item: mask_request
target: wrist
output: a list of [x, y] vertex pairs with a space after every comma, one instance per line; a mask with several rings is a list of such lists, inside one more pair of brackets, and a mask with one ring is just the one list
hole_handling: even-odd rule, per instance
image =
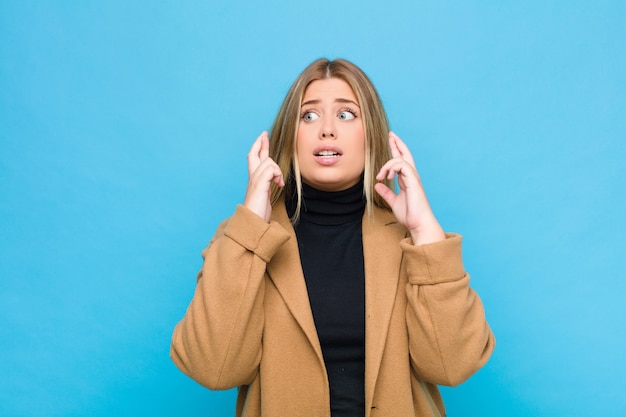
[[413, 243], [416, 246], [432, 243], [444, 240], [446, 239], [445, 233], [443, 229], [437, 221], [434, 218], [433, 221], [419, 226], [413, 229], [409, 230]]

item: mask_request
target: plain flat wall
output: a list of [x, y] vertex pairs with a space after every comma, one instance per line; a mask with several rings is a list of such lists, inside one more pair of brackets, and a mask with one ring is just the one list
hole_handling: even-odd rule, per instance
[[626, 362], [622, 352], [626, 343], [625, 278], [622, 265], [625, 251], [626, 3], [619, 1], [379, 1], [345, 2], [93, 1], [58, 1], [0, 1], [0, 416], [233, 416], [235, 391], [209, 392], [179, 372], [169, 359], [170, 336], [193, 294], [201, 252], [218, 224], [243, 200], [246, 183], [246, 152], [258, 134], [269, 127], [291, 82], [309, 62], [321, 56], [348, 58], [364, 68], [380, 91], [394, 131], [411, 147], [433, 207], [445, 229], [463, 234], [465, 264], [483, 301], [498, 342], [492, 361], [465, 385], [443, 391], [450, 416], [626, 416]]

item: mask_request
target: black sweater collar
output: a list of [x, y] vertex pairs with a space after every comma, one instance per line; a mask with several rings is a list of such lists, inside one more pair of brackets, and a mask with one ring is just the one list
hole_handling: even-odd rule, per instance
[[[300, 214], [300, 221], [322, 225], [339, 225], [356, 221], [361, 221], [365, 209], [366, 203], [363, 191], [363, 178], [357, 184], [345, 190], [334, 192], [322, 191], [303, 183], [302, 188], [303, 197], [302, 206]], [[295, 192], [286, 202], [287, 211], [290, 217], [292, 216], [295, 211], [297, 200], [297, 195]]]

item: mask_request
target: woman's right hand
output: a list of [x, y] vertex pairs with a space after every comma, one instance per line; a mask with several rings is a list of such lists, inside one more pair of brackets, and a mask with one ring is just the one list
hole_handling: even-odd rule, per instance
[[271, 212], [271, 183], [273, 182], [282, 188], [285, 185], [282, 173], [278, 165], [269, 156], [269, 140], [267, 132], [264, 131], [256, 140], [252, 146], [248, 155], [248, 167], [249, 181], [243, 205], [252, 211], [267, 222], [270, 222]]

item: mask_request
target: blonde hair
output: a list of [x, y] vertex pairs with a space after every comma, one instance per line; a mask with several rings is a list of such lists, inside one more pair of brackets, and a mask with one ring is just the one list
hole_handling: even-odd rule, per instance
[[[278, 165], [285, 177], [285, 187], [281, 188], [272, 183], [271, 202], [273, 204], [295, 192], [297, 196], [296, 210], [291, 219], [293, 223], [298, 221], [302, 200], [302, 182], [296, 154], [296, 143], [298, 126], [300, 119], [300, 108], [305, 90], [313, 81], [334, 78], [343, 80], [350, 86], [356, 97], [360, 106], [365, 135], [364, 193], [369, 214], [373, 203], [380, 207], [388, 207], [386, 202], [374, 191], [375, 177], [382, 167], [391, 157], [388, 142], [389, 125], [382, 103], [374, 86], [365, 73], [353, 63], [342, 59], [330, 60], [322, 58], [313, 62], [299, 75], [290, 88], [279, 110], [270, 132], [270, 156]], [[384, 179], [384, 183], [393, 190], [393, 181]]]

